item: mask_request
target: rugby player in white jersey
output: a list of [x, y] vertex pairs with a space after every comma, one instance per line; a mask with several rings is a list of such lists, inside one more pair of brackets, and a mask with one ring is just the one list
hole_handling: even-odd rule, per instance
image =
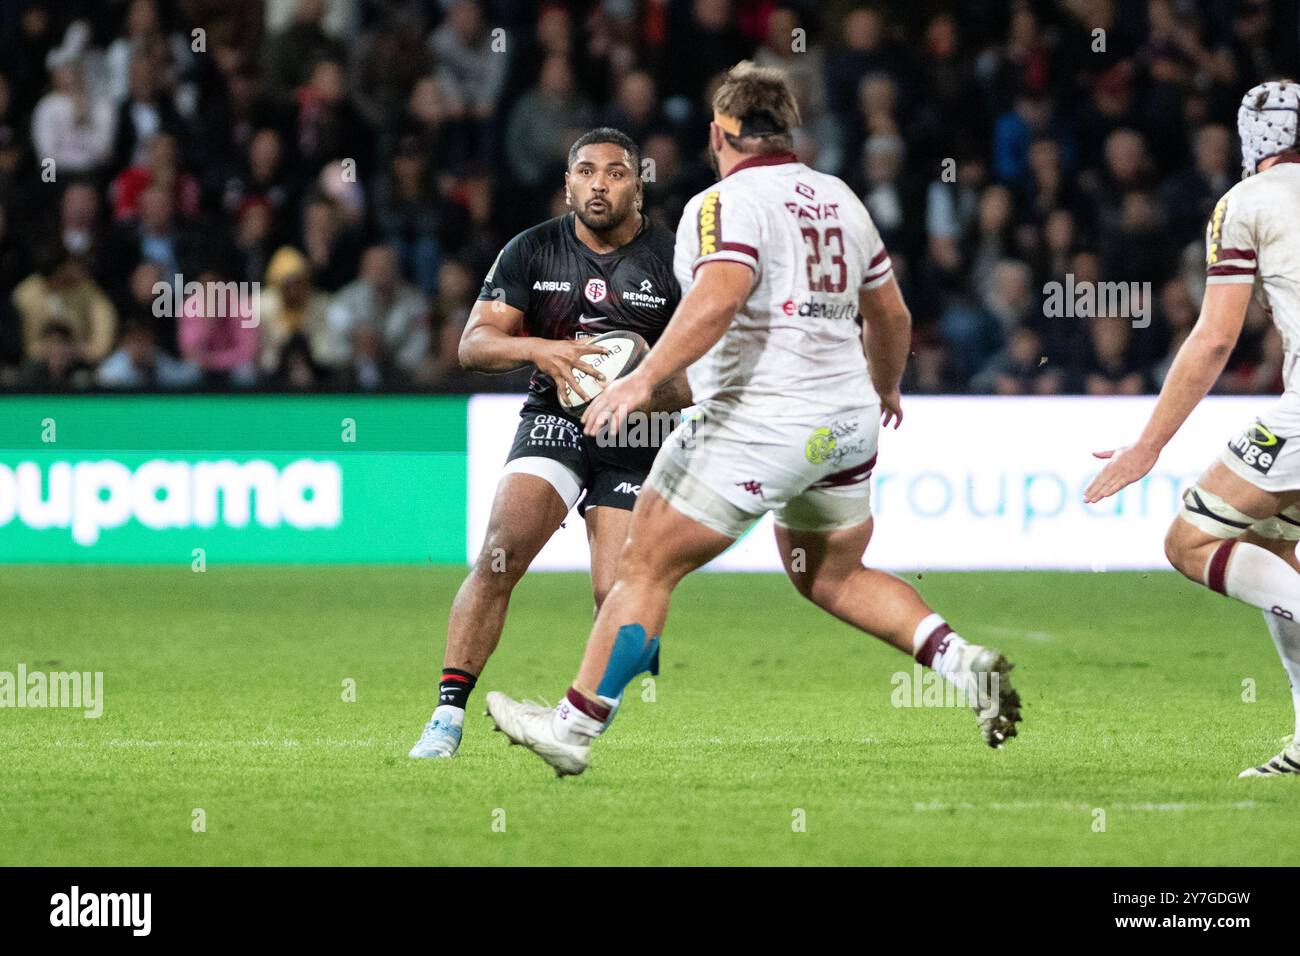
[[1183, 507], [1167, 533], [1166, 553], [1173, 566], [1192, 581], [1261, 609], [1290, 681], [1297, 721], [1292, 740], [1276, 757], [1240, 772], [1241, 778], [1300, 774], [1300, 597], [1300, 568], [1295, 549], [1300, 537], [1300, 309], [1300, 152], [1297, 148], [1297, 118], [1300, 113], [1300, 84], [1286, 80], [1263, 83], [1247, 92], [1238, 111], [1244, 178], [1220, 199], [1207, 226], [1207, 284], [1199, 320], [1176, 357], [1147, 426], [1132, 446], [1095, 454], [1110, 461], [1085, 491], [1085, 501], [1098, 502], [1148, 474], [1165, 446], [1217, 380], [1239, 336], [1252, 292], [1256, 292], [1285, 343], [1284, 394], [1234, 439], [1183, 498]]
[[610, 722], [626, 685], [642, 671], [654, 671], [671, 593], [682, 577], [719, 555], [767, 511], [775, 512], [777, 545], [797, 591], [823, 610], [911, 655], [968, 693], [986, 742], [995, 748], [1014, 735], [1020, 714], [1006, 659], [997, 651], [966, 642], [901, 579], [863, 566], [862, 557], [872, 533], [869, 488], [880, 425], [901, 422], [899, 386], [910, 344], [910, 318], [879, 235], [862, 203], [840, 180], [803, 166], [789, 150], [799, 112], [780, 72], [741, 63], [728, 74], [715, 95], [709, 145], [722, 180], [687, 203], [679, 229], [673, 265], [684, 296], [662, 337], [635, 372], [607, 386], [582, 417], [587, 434], [618, 427], [630, 411], [644, 406], [657, 384], [686, 369], [698, 411], [662, 446], [633, 514], [613, 585], [595, 623], [577, 679], [552, 712], [494, 691], [486, 700], [498, 729], [535, 752], [561, 775], [585, 770], [591, 744]]

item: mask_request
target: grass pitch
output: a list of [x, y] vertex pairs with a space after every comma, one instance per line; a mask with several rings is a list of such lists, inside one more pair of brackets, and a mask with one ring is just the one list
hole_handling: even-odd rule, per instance
[[910, 660], [805, 605], [776, 575], [694, 575], [682, 585], [674, 603], [653, 703], [633, 689], [586, 776], [558, 781], [532, 754], [509, 747], [480, 714], [487, 689], [557, 698], [575, 672], [589, 619], [589, 585], [582, 575], [531, 575], [517, 591], [501, 647], [473, 696], [462, 753], [453, 761], [411, 761], [405, 756], [431, 710], [447, 608], [464, 571], [458, 568], [215, 568], [198, 575], [182, 568], [5, 568], [0, 574], [0, 669], [104, 671], [105, 714], [97, 720], [59, 709], [0, 709], [0, 864], [73, 865], [348, 864], [1291, 864], [1290, 833], [1300, 807], [1300, 780], [1236, 781], [1236, 771], [1277, 751], [1292, 722], [1287, 685], [1259, 613], [1165, 574], [925, 574], [920, 590], [967, 638], [1000, 646], [1013, 659], [1027, 717], [1020, 737], [999, 753], [984, 748], [969, 710], [893, 707], [894, 673], [911, 671]]

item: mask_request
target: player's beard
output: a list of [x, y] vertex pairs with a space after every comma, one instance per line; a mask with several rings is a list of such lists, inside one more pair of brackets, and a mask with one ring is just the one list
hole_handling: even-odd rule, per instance
[[715, 176], [720, 179], [721, 175], [718, 155], [710, 142], [707, 149], [709, 162]]
[[603, 234], [616, 229], [621, 226], [633, 209], [633, 204], [629, 203], [622, 207], [617, 207], [605, 199], [605, 212], [597, 214], [588, 213], [583, 206], [575, 208], [575, 213], [585, 226], [594, 233]]

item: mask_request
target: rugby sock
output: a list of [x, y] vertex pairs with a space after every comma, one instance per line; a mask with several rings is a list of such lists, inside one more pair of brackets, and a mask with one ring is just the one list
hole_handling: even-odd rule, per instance
[[1300, 608], [1300, 575], [1283, 559], [1264, 548], [1245, 542], [1230, 540], [1220, 544], [1213, 553], [1207, 565], [1204, 582], [1212, 589], [1261, 609], [1290, 681], [1294, 706], [1296, 710], [1296, 735], [1300, 738], [1300, 625], [1294, 619]]
[[923, 619], [914, 631], [913, 640], [914, 657], [922, 665], [931, 668], [947, 680], [955, 684], [959, 681], [957, 676], [962, 657], [960, 650], [969, 644], [955, 633], [939, 614], [933, 613]]
[[1293, 620], [1300, 611], [1300, 575], [1283, 559], [1264, 548], [1245, 542], [1230, 540], [1221, 543], [1213, 553], [1207, 564], [1204, 583], [1210, 588], [1285, 619]]
[[572, 744], [588, 744], [602, 732], [612, 712], [612, 708], [600, 700], [595, 700], [574, 687], [570, 687], [565, 697], [552, 713], [552, 730], [560, 741]]
[[477, 679], [475, 675], [465, 671], [453, 668], [443, 668], [439, 685], [439, 706], [457, 708], [463, 711], [467, 704], [469, 696], [476, 684]]
[[1295, 735], [1294, 739], [1300, 740], [1300, 624], [1266, 611], [1264, 615], [1265, 621], [1282, 661], [1283, 667], [1288, 675], [1296, 718]]

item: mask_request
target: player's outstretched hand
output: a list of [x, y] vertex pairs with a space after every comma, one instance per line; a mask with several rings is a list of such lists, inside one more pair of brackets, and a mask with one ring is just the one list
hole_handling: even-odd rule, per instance
[[891, 423], [896, 430], [903, 420], [903, 414], [901, 406], [901, 394], [896, 390], [889, 394], [879, 396], [882, 410], [882, 427], [889, 427]]
[[1158, 458], [1158, 452], [1141, 445], [1135, 445], [1113, 450], [1094, 452], [1094, 458], [1109, 459], [1108, 463], [1086, 489], [1084, 495], [1085, 502], [1090, 504], [1098, 502], [1116, 493], [1147, 475], [1154, 466]]
[[610, 434], [617, 432], [631, 411], [645, 407], [650, 401], [653, 389], [644, 376], [635, 372], [610, 384], [592, 401], [582, 416], [585, 435], [595, 436], [608, 426]]
[[582, 360], [585, 356], [609, 353], [607, 348], [575, 340], [547, 340], [539, 339], [530, 357], [538, 370], [548, 375], [556, 382], [566, 384], [585, 400], [591, 398], [582, 389], [573, 376], [573, 370], [577, 368], [603, 382], [605, 378], [603, 374]]

